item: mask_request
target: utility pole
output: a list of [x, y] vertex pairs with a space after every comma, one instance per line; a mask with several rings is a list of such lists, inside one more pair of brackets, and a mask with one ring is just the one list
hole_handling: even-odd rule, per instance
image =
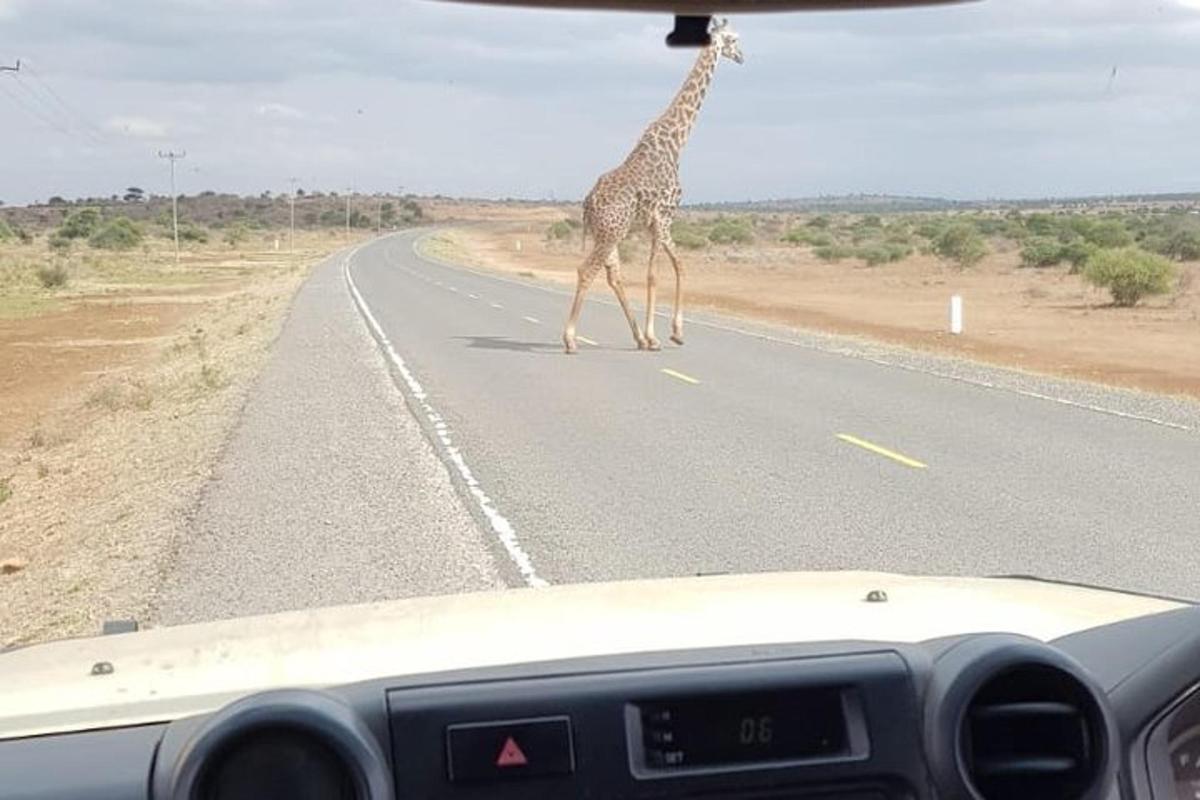
[[296, 187], [299, 179], [292, 176], [289, 180], [291, 190], [290, 197], [290, 222], [289, 245], [289, 253], [294, 254], [295, 213]]
[[377, 196], [377, 236], [381, 235], [382, 229], [382, 206], [383, 202], [382, 198]]
[[170, 161], [170, 181], [172, 201], [173, 229], [174, 239], [175, 261], [177, 267], [180, 259], [178, 221], [177, 196], [175, 182], [175, 164], [186, 157], [186, 151], [177, 152], [172, 151], [159, 151], [157, 156]]
[[20, 59], [17, 59], [14, 66], [0, 65], [0, 72], [12, 72], [16, 73], [21, 71], [21, 64]]
[[351, 197], [354, 188], [353, 186], [346, 188], [346, 210], [345, 221], [347, 238], [350, 234]]

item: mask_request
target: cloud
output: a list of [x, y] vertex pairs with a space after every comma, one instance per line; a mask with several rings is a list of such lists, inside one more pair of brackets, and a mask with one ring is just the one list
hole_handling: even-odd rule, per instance
[[[45, 195], [46, 174], [67, 183], [54, 192], [108, 192], [148, 166], [137, 138], [172, 137], [202, 169], [207, 188], [250, 191], [285, 189], [291, 175], [313, 188], [356, 186], [484, 195], [583, 196], [598, 174], [620, 162], [645, 126], [672, 97], [696, 54], [663, 47], [669, 15], [548, 11], [395, 0], [368, 0], [340, 6], [314, 0], [271, 0], [59, 0], [43, 3], [0, 1], [0, 41], [17, 42], [50, 86], [88, 120], [108, 119], [119, 109], [155, 109], [155, 118], [119, 115], [104, 158], [76, 159], [50, 169], [47, 136], [70, 152], [82, 144], [21, 114], [0, 129], [0, 150], [20, 154], [5, 175], [5, 201]], [[1200, 118], [1193, 88], [1199, 85], [1200, 0], [996, 0], [974, 4], [898, 11], [747, 15], [734, 18], [748, 59], [743, 67], [722, 64], [682, 161], [685, 201], [875, 190], [966, 197], [1180, 189]], [[0, 93], [0, 114], [11, 111]]]
[[142, 139], [164, 139], [168, 134], [168, 127], [165, 123], [141, 116], [114, 116], [107, 119], [104, 126], [107, 130], [133, 138]]
[[299, 109], [286, 104], [275, 102], [272, 102], [259, 105], [254, 111], [258, 116], [282, 119], [293, 119], [298, 120], [305, 119], [309, 116]]

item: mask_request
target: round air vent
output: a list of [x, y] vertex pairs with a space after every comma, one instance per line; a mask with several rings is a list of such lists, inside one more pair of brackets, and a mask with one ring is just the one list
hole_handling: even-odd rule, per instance
[[1046, 645], [1019, 637], [987, 636], [967, 641], [950, 651], [936, 664], [926, 706], [926, 749], [934, 776], [946, 796], [974, 800], [1089, 800], [1106, 796], [1114, 778], [1116, 735], [1103, 695], [1082, 668], [1063, 654]]
[[174, 800], [255, 800], [325, 798], [333, 800], [392, 800], [392, 791], [385, 758], [373, 734], [351, 708], [327, 693], [303, 690], [270, 691], [240, 699], [204, 719], [183, 745], [166, 778], [168, 789], [164, 794]]

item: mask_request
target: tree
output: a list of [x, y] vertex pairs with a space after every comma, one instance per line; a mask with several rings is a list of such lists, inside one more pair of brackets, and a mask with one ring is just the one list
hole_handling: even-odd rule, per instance
[[977, 264], [988, 252], [986, 244], [973, 225], [963, 222], [958, 222], [947, 227], [938, 235], [933, 244], [934, 252], [943, 258], [953, 261], [964, 268]]
[[1108, 289], [1113, 297], [1114, 305], [1121, 307], [1132, 307], [1145, 295], [1163, 294], [1170, 291], [1175, 277], [1175, 265], [1164, 257], [1144, 251], [1135, 246], [1097, 251], [1088, 261], [1083, 271], [1084, 278], [1093, 285]]
[[53, 206], [57, 206], [66, 205], [67, 201], [62, 197], [57, 195], [49, 198], [48, 205]]
[[133, 203], [144, 202], [145, 198], [145, 192], [139, 187], [132, 186], [127, 188], [123, 197], [123, 201]]

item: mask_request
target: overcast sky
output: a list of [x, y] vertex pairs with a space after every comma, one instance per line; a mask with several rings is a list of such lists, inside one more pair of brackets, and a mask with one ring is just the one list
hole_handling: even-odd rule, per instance
[[[0, 75], [0, 199], [12, 205], [60, 195], [109, 195], [131, 185], [166, 193], [167, 167], [154, 156], [158, 149], [184, 149], [179, 191], [286, 192], [291, 175], [311, 189], [439, 193], [455, 195], [580, 198], [600, 173], [619, 163], [647, 123], [669, 102], [696, 54], [664, 48], [667, 16], [488, 8], [420, 0], [297, 0], [0, 0], [0, 65], [20, 58], [30, 69]], [[1200, 0], [988, 0], [975, 4], [931, 9], [733, 17], [747, 59], [742, 67], [723, 61], [682, 162], [685, 202], [865, 192], [974, 198], [1200, 190]]]

